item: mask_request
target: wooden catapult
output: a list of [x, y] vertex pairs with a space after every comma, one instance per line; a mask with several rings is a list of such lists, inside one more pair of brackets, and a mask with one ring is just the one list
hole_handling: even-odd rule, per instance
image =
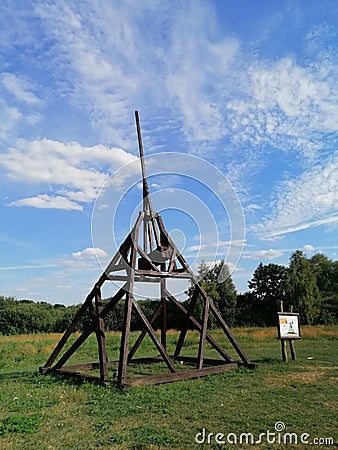
[[[120, 386], [164, 383], [218, 373], [242, 365], [253, 369], [257, 366], [250, 362], [221, 315], [167, 232], [160, 215], [153, 210], [146, 174], [144, 156], [138, 112], [135, 112], [143, 185], [143, 209], [139, 214], [134, 226], [98, 280], [80, 308], [44, 366], [40, 368], [40, 373], [61, 373], [99, 381], [104, 384], [114, 380]], [[104, 321], [109, 313], [113, 313], [116, 305], [125, 298], [123, 326], [118, 360], [108, 360], [104, 327]], [[159, 303], [152, 317], [148, 319], [134, 297], [134, 283], [159, 283], [160, 298]], [[167, 307], [169, 301], [185, 318], [173, 356], [167, 352]], [[70, 365], [64, 365], [92, 333], [96, 334], [98, 349], [98, 362]], [[171, 294], [167, 288], [167, 279], [188, 279], [194, 287], [191, 299], [187, 308]], [[241, 360], [237, 363], [208, 331], [208, 321], [210, 311], [213, 315]], [[127, 372], [131, 365], [144, 364], [164, 362], [168, 372], [135, 377], [128, 376]], [[190, 325], [199, 332], [198, 355], [194, 357], [180, 355]], [[102, 285], [108, 280], [124, 282], [122, 286], [103, 307], [101, 296]], [[133, 358], [148, 333], [159, 354], [152, 357]], [[134, 345], [130, 347], [131, 316], [134, 311], [144, 327]], [[90, 322], [76, 339], [74, 343], [61, 353], [80, 320], [89, 313]], [[199, 297], [203, 302], [203, 316], [201, 322], [193, 315]], [[218, 354], [218, 359], [213, 359], [204, 357], [206, 341]], [[161, 320], [160, 336], [152, 326], [159, 316]], [[100, 376], [96, 377], [87, 373], [99, 368]], [[115, 380], [109, 376], [109, 367], [114, 367]]]

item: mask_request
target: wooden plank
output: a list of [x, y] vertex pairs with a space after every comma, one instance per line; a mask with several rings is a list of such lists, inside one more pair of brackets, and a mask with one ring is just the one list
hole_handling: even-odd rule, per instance
[[172, 272], [170, 273], [166, 271], [162, 272], [162, 271], [155, 272], [151, 270], [145, 270], [137, 269], [136, 271], [136, 275], [141, 275], [154, 277], [165, 278], [189, 279], [193, 278], [189, 272]]
[[117, 383], [121, 385], [125, 382], [127, 368], [128, 358], [128, 352], [130, 329], [131, 322], [132, 304], [133, 299], [134, 283], [136, 260], [139, 229], [142, 218], [142, 214], [140, 214], [137, 221], [132, 234], [132, 239], [133, 245], [131, 249], [131, 253], [129, 277], [129, 281], [127, 284], [127, 289], [125, 305], [124, 316], [124, 320], [121, 339], [118, 373], [117, 376]]
[[[189, 320], [186, 320], [184, 325], [180, 333], [178, 341], [176, 347], [174, 355], [177, 357], [180, 355], [189, 325]], [[189, 317], [193, 317], [193, 312], [195, 308], [198, 298], [198, 292], [195, 287], [195, 289], [188, 307], [188, 310], [186, 310], [186, 315], [187, 315], [186, 319], [189, 319]]]
[[104, 307], [100, 313], [100, 317], [105, 318], [107, 314], [108, 314], [113, 310], [116, 305], [121, 299], [126, 292], [128, 284], [129, 283], [125, 283], [119, 290], [112, 298]]
[[[198, 361], [197, 357], [191, 356], [193, 357], [187, 356], [180, 356], [174, 360], [177, 360], [184, 364], [185, 363], [192, 365], [196, 367], [197, 361]], [[204, 358], [203, 359], [203, 365], [206, 366], [220, 365], [224, 365], [224, 359]]]
[[149, 222], [147, 222], [147, 227], [148, 237], [149, 241], [150, 251], [153, 251], [154, 250], [154, 246], [153, 237], [151, 226]]
[[95, 297], [95, 303], [97, 319], [96, 338], [97, 336], [99, 358], [100, 368], [100, 377], [101, 381], [108, 381], [108, 374], [107, 357], [105, 339], [104, 324], [104, 320], [100, 315], [102, 311], [102, 306], [101, 289], [98, 288]]
[[156, 245], [157, 247], [160, 246], [160, 240], [158, 230], [157, 228], [155, 219], [158, 215], [157, 213], [153, 213], [151, 219], [152, 226], [155, 237]]
[[85, 341], [94, 330], [94, 325], [93, 325], [91, 326], [90, 326], [85, 330], [83, 332], [67, 351], [64, 354], [60, 359], [55, 365], [54, 368], [56, 369], [60, 369], [73, 354]]
[[133, 299], [133, 306], [146, 328], [150, 337], [166, 363], [168, 367], [171, 372], [176, 372], [176, 369], [174, 364], [166, 350], [158, 339], [154, 330], [149, 322], [138, 304]]
[[288, 362], [288, 359], [286, 347], [286, 341], [285, 339], [281, 339], [281, 344], [282, 356], [283, 362]]
[[[142, 275], [135, 276], [134, 278], [134, 282], [149, 283], [160, 283], [161, 278], [159, 277], [155, 278], [147, 275], [148, 276], [145, 276], [141, 274]], [[129, 276], [117, 275], [118, 276], [113, 275], [108, 278], [112, 281], [122, 281], [126, 282], [129, 280]]]
[[175, 373], [171, 373], [155, 375], [149, 375], [149, 376], [133, 378], [129, 377], [125, 380], [126, 385], [138, 386], [154, 384], [160, 384], [173, 382], [188, 379], [196, 378], [209, 375], [220, 373], [226, 371], [231, 370], [237, 367], [237, 363], [230, 363], [211, 367], [206, 367], [199, 370], [198, 369], [194, 369], [187, 371], [179, 371]]
[[[139, 118], [138, 111], [135, 111], [135, 116], [137, 132], [138, 140], [139, 152], [140, 156], [141, 166], [143, 185], [143, 198], [144, 202], [148, 200], [148, 206], [151, 212], [152, 212], [152, 208], [150, 198], [150, 193], [146, 175], [145, 165], [144, 158], [143, 146], [141, 133], [140, 122]], [[146, 208], [144, 205], [144, 213]]]
[[[160, 290], [161, 302], [162, 306], [161, 323], [161, 343], [166, 350], [167, 346], [167, 339], [166, 334], [167, 336], [167, 300], [165, 295], [166, 285], [166, 279], [161, 279]], [[161, 264], [161, 271], [165, 270], [165, 264]]]
[[[294, 360], [296, 359], [296, 355], [294, 343], [294, 340], [290, 339], [289, 342], [290, 351], [291, 355], [291, 359]], [[293, 305], [289, 305], [289, 312], [292, 313], [293, 311]]]
[[208, 322], [209, 304], [209, 300], [207, 297], [204, 301], [203, 316], [202, 329], [200, 335], [199, 347], [198, 354], [197, 369], [201, 370], [203, 366], [204, 350]]
[[172, 273], [173, 270], [177, 269], [175, 261], [177, 249], [175, 248], [174, 248], [171, 256], [169, 265], [168, 270], [169, 273]]
[[[225, 321], [222, 317], [218, 310], [216, 308], [212, 301], [210, 301], [210, 308], [217, 320], [218, 320], [219, 324], [225, 333], [237, 353], [245, 364], [250, 364], [250, 361], [237, 341]], [[199, 285], [198, 285], [201, 291], [202, 295], [207, 299], [207, 295]]]
[[118, 384], [123, 384], [126, 377], [128, 350], [130, 330], [131, 317], [132, 307], [132, 297], [131, 293], [127, 293], [126, 296], [124, 315], [124, 324], [122, 332], [121, 341], [119, 362], [118, 375], [117, 380]]

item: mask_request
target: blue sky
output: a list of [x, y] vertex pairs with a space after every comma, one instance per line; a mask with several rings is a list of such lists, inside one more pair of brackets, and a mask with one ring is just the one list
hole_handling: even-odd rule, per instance
[[[139, 110], [154, 206], [161, 212], [169, 230], [180, 241], [179, 245], [193, 267], [202, 259], [213, 261], [226, 257], [233, 248], [229, 261], [237, 290], [244, 292], [258, 262], [286, 264], [293, 250], [302, 249], [310, 256], [321, 251], [334, 260], [338, 257], [338, 151], [337, 147], [338, 113], [337, 34], [338, 4], [335, 0], [249, 1], [166, 1], [146, 0], [140, 4], [130, 1], [2, 1], [0, 7], [0, 143], [1, 229], [0, 294], [56, 303], [72, 304], [81, 302], [101, 273], [100, 263], [104, 264], [115, 251], [113, 240], [122, 241], [140, 204], [138, 154], [133, 110]], [[245, 236], [241, 237], [241, 219], [236, 214], [236, 197], [240, 202], [245, 222]], [[224, 193], [213, 191], [213, 180], [223, 174]], [[187, 163], [184, 156], [174, 159], [164, 155], [169, 152], [183, 153], [198, 165]], [[115, 172], [127, 164], [127, 176], [120, 180]], [[113, 223], [112, 207], [117, 198], [120, 203]], [[236, 225], [230, 230], [231, 215], [235, 215]]]

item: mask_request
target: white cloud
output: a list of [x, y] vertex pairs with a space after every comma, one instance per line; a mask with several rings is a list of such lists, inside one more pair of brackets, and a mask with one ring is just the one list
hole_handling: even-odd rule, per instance
[[18, 207], [27, 206], [36, 208], [49, 209], [76, 210], [82, 211], [84, 207], [64, 197], [60, 196], [55, 196], [55, 197], [44, 194], [34, 197], [30, 197], [19, 199], [8, 204], [8, 206], [14, 206]]
[[136, 159], [133, 155], [117, 148], [111, 148], [101, 145], [86, 147], [74, 142], [68, 143], [44, 139], [31, 141], [18, 140], [16, 145], [1, 156], [0, 164], [7, 170], [7, 174], [10, 179], [24, 183], [52, 187], [60, 196], [39, 195], [34, 198], [18, 200], [10, 204], [14, 206], [21, 206], [50, 207], [66, 209], [83, 209], [76, 202], [84, 203], [93, 201], [96, 197], [99, 190], [109, 175], [113, 173], [116, 169]]
[[[56, 3], [42, 2], [35, 6], [34, 13], [39, 17], [47, 39], [53, 39], [54, 46], [50, 51], [51, 63], [58, 81], [59, 94], [65, 94], [59, 86], [65, 86], [68, 98], [88, 111], [93, 125], [100, 130], [102, 138], [125, 148], [130, 148], [134, 134], [131, 112], [137, 104], [146, 105], [144, 113], [146, 119], [158, 117], [159, 109], [169, 124], [167, 112], [175, 118], [173, 127], [183, 124], [183, 132], [193, 151], [200, 153], [209, 152], [225, 136], [232, 144], [243, 148], [243, 142], [249, 143], [259, 150], [264, 143], [279, 150], [300, 150], [310, 156], [322, 147], [321, 133], [336, 132], [338, 120], [337, 84], [334, 76], [335, 60], [332, 55], [317, 54], [301, 64], [288, 55], [274, 61], [260, 60], [254, 55], [244, 51], [243, 42], [221, 29], [216, 10], [209, 2], [180, 2], [174, 10], [164, 2], [144, 2], [136, 9], [130, 1], [108, 3], [94, 1], [78, 6], [60, 0]], [[284, 18], [278, 12], [270, 24], [269, 29]], [[144, 34], [145, 24], [150, 24], [149, 33]], [[243, 151], [241, 157], [251, 157]]]
[[261, 259], [270, 260], [279, 258], [279, 257], [283, 256], [284, 252], [280, 250], [274, 249], [265, 249], [267, 250], [262, 250], [250, 252], [246, 252], [243, 256], [243, 258], [250, 259], [260, 260]]
[[22, 120], [22, 114], [19, 109], [13, 106], [10, 106], [0, 98], [0, 139], [3, 140], [7, 139], [10, 134], [15, 128], [18, 123]]
[[238, 98], [230, 99], [227, 104], [233, 131], [233, 139], [239, 143], [247, 141], [256, 146], [267, 144], [281, 150], [295, 150], [302, 151], [306, 156], [311, 157], [323, 147], [322, 136], [327, 133], [337, 132], [338, 128], [338, 95], [337, 84], [334, 74], [334, 62], [327, 59], [322, 62], [319, 58], [308, 64], [300, 65], [289, 56], [278, 60], [274, 64], [261, 62], [257, 62], [248, 66], [248, 75], [245, 93], [242, 99]]
[[262, 209], [262, 206], [260, 206], [256, 204], [250, 204], [246, 206], [246, 209], [251, 210], [258, 210]]
[[106, 257], [108, 256], [106, 252], [103, 249], [90, 247], [83, 250], [84, 251], [73, 252], [72, 255], [75, 258], [83, 259], [84, 258], [93, 258], [98, 257], [96, 258]]
[[304, 251], [306, 251], [311, 252], [315, 250], [316, 249], [312, 246], [314, 245], [309, 244], [305, 244], [303, 247]]
[[255, 231], [264, 237], [273, 237], [300, 230], [327, 224], [334, 224], [338, 222], [337, 210], [338, 198], [338, 152], [322, 164], [318, 164], [306, 171], [298, 178], [288, 180], [282, 184], [272, 204], [272, 210], [269, 216], [265, 217], [260, 225], [253, 227], [253, 231]]
[[12, 73], [2, 73], [0, 76], [0, 81], [4, 88], [18, 100], [24, 102], [28, 104], [35, 104], [39, 103], [39, 99], [30, 89], [30, 85], [24, 80], [16, 75]]
[[152, 9], [146, 2], [134, 9], [134, 3], [124, 2], [112, 3], [92, 2], [84, 4], [80, 8], [67, 2], [61, 1], [53, 4], [41, 3], [35, 7], [35, 11], [45, 29], [46, 35], [53, 39], [54, 45], [51, 56], [60, 80], [64, 80], [65, 86], [72, 84], [67, 91], [70, 101], [81, 107], [84, 105], [90, 115], [91, 123], [100, 133], [102, 139], [112, 141], [124, 148], [129, 148], [134, 132], [132, 125], [132, 112], [136, 105], [147, 103], [146, 93], [150, 92], [153, 99], [162, 91], [154, 81], [157, 75], [148, 73], [155, 67], [156, 50], [154, 48], [155, 39], [145, 44], [146, 36], [140, 22], [142, 17], [148, 16]]

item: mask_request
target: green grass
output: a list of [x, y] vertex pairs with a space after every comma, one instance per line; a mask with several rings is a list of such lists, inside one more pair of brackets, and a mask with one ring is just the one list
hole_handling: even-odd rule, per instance
[[[238, 437], [242, 433], [252, 433], [258, 439], [259, 434], [267, 431], [274, 432], [274, 426], [277, 421], [285, 422], [287, 432], [300, 434], [310, 433], [309, 439], [333, 437], [338, 442], [337, 430], [337, 346], [338, 328], [333, 326], [317, 327], [303, 327], [301, 340], [295, 342], [297, 360], [284, 364], [281, 360], [280, 342], [276, 338], [276, 329], [235, 329], [234, 334], [252, 361], [258, 362], [260, 369], [252, 371], [242, 368], [212, 376], [162, 385], [119, 389], [113, 386], [106, 388], [88, 383], [83, 384], [57, 377], [39, 375], [38, 369], [48, 358], [60, 335], [35, 335], [4, 337], [0, 335], [0, 449], [15, 450], [117, 449], [199, 449], [261, 448], [268, 449], [287, 448], [310, 448], [304, 444], [282, 446], [264, 441], [259, 445], [217, 445], [213, 435], [211, 444], [196, 444], [195, 435], [205, 429], [207, 433], [235, 433]], [[96, 360], [96, 336], [92, 336], [72, 359], [72, 363]], [[119, 333], [107, 333], [107, 350], [110, 360], [118, 357]], [[185, 355], [196, 355], [198, 347], [198, 333], [190, 332], [183, 351]], [[157, 354], [148, 338], [136, 356]], [[167, 335], [169, 349], [173, 349], [179, 333], [171, 332]], [[228, 346], [221, 332], [217, 329], [212, 333], [223, 345]], [[213, 350], [206, 348], [206, 356], [214, 356]], [[338, 448], [338, 446], [324, 444], [321, 448]], [[132, 342], [137, 338], [137, 333], [132, 333]]]

